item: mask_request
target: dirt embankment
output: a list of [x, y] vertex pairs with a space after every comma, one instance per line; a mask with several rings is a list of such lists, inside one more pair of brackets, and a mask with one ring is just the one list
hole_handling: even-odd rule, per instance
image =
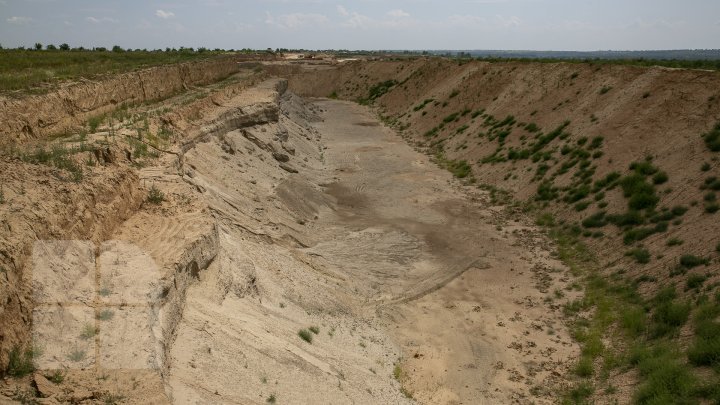
[[[373, 101], [386, 120], [401, 130], [409, 141], [438, 156], [440, 160], [478, 184], [504, 189], [521, 201], [539, 201], [560, 220], [579, 225], [586, 241], [611, 270], [629, 268], [633, 277], [645, 275], [657, 279], [660, 285], [675, 284], [684, 289], [684, 277], [670, 279], [669, 272], [678, 265], [679, 256], [689, 254], [709, 259], [710, 268], [718, 267], [716, 247], [720, 241], [720, 221], [713, 211], [713, 176], [720, 175], [719, 155], [707, 147], [702, 136], [720, 121], [720, 72], [608, 65], [557, 63], [459, 63], [438, 58], [407, 61], [348, 63], [335, 70], [309, 70], [290, 79], [290, 88], [302, 95], [327, 97], [333, 93], [343, 99]], [[672, 214], [656, 217], [651, 211], [661, 212], [679, 205], [688, 212], [676, 216], [667, 229], [633, 240], [626, 227], [605, 222], [580, 224], [592, 214], [601, 211], [609, 215], [647, 209], [643, 223], [652, 225], [673, 220]], [[657, 204], [630, 206], [622, 187], [604, 187], [596, 182], [615, 172], [624, 177], [643, 168], [630, 169], [631, 162], [652, 162], [643, 175], [653, 186]], [[648, 250], [653, 258], [648, 264], [638, 264], [624, 252], [636, 247]], [[719, 280], [717, 272], [709, 272], [708, 286]], [[643, 288], [653, 292], [658, 286], [648, 282]], [[711, 269], [700, 267], [694, 271], [705, 273]], [[685, 242], [668, 244], [670, 238]]]
[[61, 134], [71, 133], [84, 126], [88, 119], [111, 111], [124, 104], [134, 105], [154, 100], [162, 99], [181, 92], [191, 87], [205, 85], [230, 76], [240, 70], [238, 59], [233, 57], [225, 57], [209, 60], [156, 67], [109, 77], [95, 81], [84, 81], [68, 85], [49, 94], [25, 97], [21, 99], [0, 98], [0, 147], [6, 147]]
[[[175, 173], [181, 168], [183, 150], [181, 143], [189, 143], [218, 127], [229, 128], [277, 119], [277, 109], [258, 107], [254, 114], [248, 112], [255, 104], [244, 105], [245, 110], [234, 108], [231, 101], [261, 76], [246, 72], [219, 88], [208, 88], [200, 91], [205, 98], [181, 94], [148, 111], [134, 112], [151, 123], [154, 132], [160, 125], [179, 142], [168, 147], [170, 153], [159, 153], [141, 142], [129, 138], [138, 136], [133, 123], [115, 121], [112, 128], [104, 121], [95, 134], [71, 135], [52, 141], [41, 139], [59, 126], [47, 127], [29, 150], [23, 150], [22, 142], [31, 140], [19, 134], [12, 139], [16, 154], [0, 156], [0, 326], [0, 368], [6, 370], [9, 353], [13, 349], [31, 346], [31, 327], [34, 307], [32, 285], [34, 264], [32, 260], [33, 245], [37, 241], [51, 240], [55, 241], [70, 240], [86, 241], [99, 247], [117, 233], [120, 226], [147, 207], [148, 189], [157, 179], [143, 175], [138, 169], [160, 158]], [[165, 98], [189, 84], [207, 83], [225, 77], [239, 68], [233, 58], [220, 61], [162, 67], [119, 76], [97, 83], [76, 84], [52, 94], [8, 102], [0, 115], [16, 117], [16, 121], [3, 122], [2, 131], [9, 131], [24, 119], [13, 111], [34, 102], [44, 113], [55, 116], [57, 125], [76, 125], [80, 110], [57, 108], [63, 97], [75, 97], [77, 103], [96, 113], [117, 106], [107, 100], [139, 101]], [[213, 227], [198, 224], [208, 232], [199, 232], [197, 240], [188, 237], [187, 245], [175, 242], [180, 251], [167, 266], [184, 275], [196, 266], [207, 265], [208, 253], [202, 250], [211, 250]], [[181, 307], [187, 280], [168, 276], [163, 286], [168, 308]], [[163, 319], [172, 334], [173, 315]], [[216, 115], [230, 110], [249, 119], [243, 121], [228, 113]], [[167, 105], [182, 105], [171, 113], [167, 113]], [[100, 94], [102, 89], [112, 89], [114, 95]], [[160, 139], [148, 132], [150, 139]]]

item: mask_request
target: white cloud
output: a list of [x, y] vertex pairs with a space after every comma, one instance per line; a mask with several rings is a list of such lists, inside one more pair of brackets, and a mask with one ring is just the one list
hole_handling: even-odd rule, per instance
[[346, 8], [341, 5], [338, 5], [337, 8], [338, 13], [343, 16], [347, 18], [350, 14]]
[[300, 28], [305, 26], [325, 24], [329, 21], [325, 15], [312, 13], [300, 13], [286, 14], [275, 17], [271, 13], [266, 13], [265, 23], [271, 25], [285, 29], [293, 29]]
[[90, 16], [85, 18], [85, 20], [89, 22], [94, 24], [109, 23], [117, 23], [120, 21], [119, 20], [108, 17], [96, 17]]
[[17, 24], [19, 25], [28, 23], [32, 21], [32, 18], [19, 16], [13, 16], [6, 19], [7, 22], [13, 24]]
[[166, 11], [158, 9], [157, 11], [156, 9], [155, 15], [160, 18], [165, 19], [173, 18], [175, 15], [174, 13], [170, 11]]
[[396, 10], [392, 10], [387, 13], [388, 16], [396, 18], [405, 18], [410, 17], [410, 14], [404, 11], [399, 9], [394, 9]]

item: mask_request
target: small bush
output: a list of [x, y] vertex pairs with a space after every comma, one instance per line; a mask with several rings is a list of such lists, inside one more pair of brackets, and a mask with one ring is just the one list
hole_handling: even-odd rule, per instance
[[83, 330], [80, 336], [83, 340], [88, 340], [92, 338], [96, 335], [98, 334], [99, 330], [98, 328], [91, 324], [88, 324], [84, 325]]
[[302, 329], [298, 332], [298, 336], [303, 340], [311, 344], [313, 339], [313, 333], [306, 329]]
[[683, 240], [682, 240], [678, 238], [670, 238], [666, 243], [667, 246], [676, 246], [681, 245], [684, 243]]
[[38, 355], [38, 351], [31, 348], [22, 349], [20, 346], [15, 346], [8, 354], [8, 363], [7, 374], [13, 377], [19, 378], [32, 373], [35, 369], [35, 364], [34, 360]]
[[634, 258], [637, 263], [644, 264], [649, 263], [651, 257], [650, 253], [647, 249], [641, 248], [637, 248], [627, 252], [625, 256], [630, 256]]
[[657, 185], [666, 183], [667, 182], [669, 178], [666, 172], [662, 171], [658, 171], [653, 177], [653, 183]]
[[603, 95], [609, 92], [612, 88], [612, 86], [604, 86], [600, 89], [599, 94], [602, 95]]
[[320, 328], [316, 326], [311, 326], [313, 327], [309, 327], [309, 330], [313, 333], [317, 335], [318, 333], [319, 335]]
[[588, 356], [582, 356], [575, 367], [574, 372], [578, 376], [586, 378], [592, 376], [593, 372], [593, 359]]
[[661, 337], [674, 332], [686, 323], [688, 319], [691, 307], [689, 303], [680, 303], [673, 300], [672, 301], [661, 303], [655, 310], [652, 317], [653, 323], [653, 336], [657, 337]]
[[716, 152], [720, 151], [720, 122], [718, 122], [710, 132], [703, 134], [703, 138], [707, 146], [711, 151]]
[[585, 382], [580, 383], [568, 393], [568, 399], [570, 403], [577, 404], [584, 404], [589, 397], [594, 393], [594, 389], [591, 383]]
[[646, 326], [646, 313], [644, 309], [640, 307], [630, 307], [624, 309], [620, 317], [620, 324], [627, 334], [631, 337], [637, 337], [644, 333]]
[[711, 203], [704, 206], [705, 213], [712, 214], [713, 214], [719, 211], [720, 209], [720, 204], [716, 203]]
[[66, 374], [66, 373], [61, 370], [55, 370], [52, 375], [47, 375], [46, 378], [50, 381], [56, 384], [60, 384], [64, 381]]
[[155, 185], [152, 185], [148, 193], [147, 200], [150, 203], [158, 205], [162, 203], [165, 199], [164, 193], [158, 189]]
[[701, 167], [701, 171], [706, 172], [710, 170], [711, 169], [711, 165], [709, 164], [710, 163], [704, 162]]
[[705, 265], [709, 264], [709, 260], [707, 259], [688, 254], [680, 256], [680, 265], [686, 269], [690, 269], [701, 265]]
[[445, 124], [452, 122], [456, 120], [460, 114], [461, 113], [454, 113], [447, 116], [443, 119], [443, 123], [447, 123]]
[[687, 278], [686, 283], [687, 290], [688, 289], [696, 289], [702, 286], [705, 281], [707, 280], [707, 276], [703, 275], [696, 274], [692, 274]]

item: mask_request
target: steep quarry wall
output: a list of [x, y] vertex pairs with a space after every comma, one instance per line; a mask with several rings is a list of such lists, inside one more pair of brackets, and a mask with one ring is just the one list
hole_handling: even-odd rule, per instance
[[239, 71], [240, 67], [238, 60], [232, 56], [202, 61], [156, 67], [113, 76], [95, 81], [87, 81], [71, 84], [49, 94], [25, 97], [21, 99], [0, 99], [0, 147], [6, 147], [65, 133], [83, 126], [89, 118], [111, 111], [123, 104], [136, 104], [165, 98], [194, 86], [204, 85], [224, 78]]

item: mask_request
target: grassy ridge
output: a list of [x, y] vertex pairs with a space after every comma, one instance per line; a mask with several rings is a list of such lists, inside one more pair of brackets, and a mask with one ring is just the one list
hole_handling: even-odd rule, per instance
[[0, 92], [23, 90], [27, 91], [40, 92], [46, 91], [60, 81], [91, 77], [103, 74], [114, 73], [120, 73], [146, 67], [217, 57], [226, 52], [207, 51], [203, 52], [183, 51], [168, 52], [154, 51], [125, 51], [121, 52], [103, 51], [38, 51], [11, 49], [0, 50]]

